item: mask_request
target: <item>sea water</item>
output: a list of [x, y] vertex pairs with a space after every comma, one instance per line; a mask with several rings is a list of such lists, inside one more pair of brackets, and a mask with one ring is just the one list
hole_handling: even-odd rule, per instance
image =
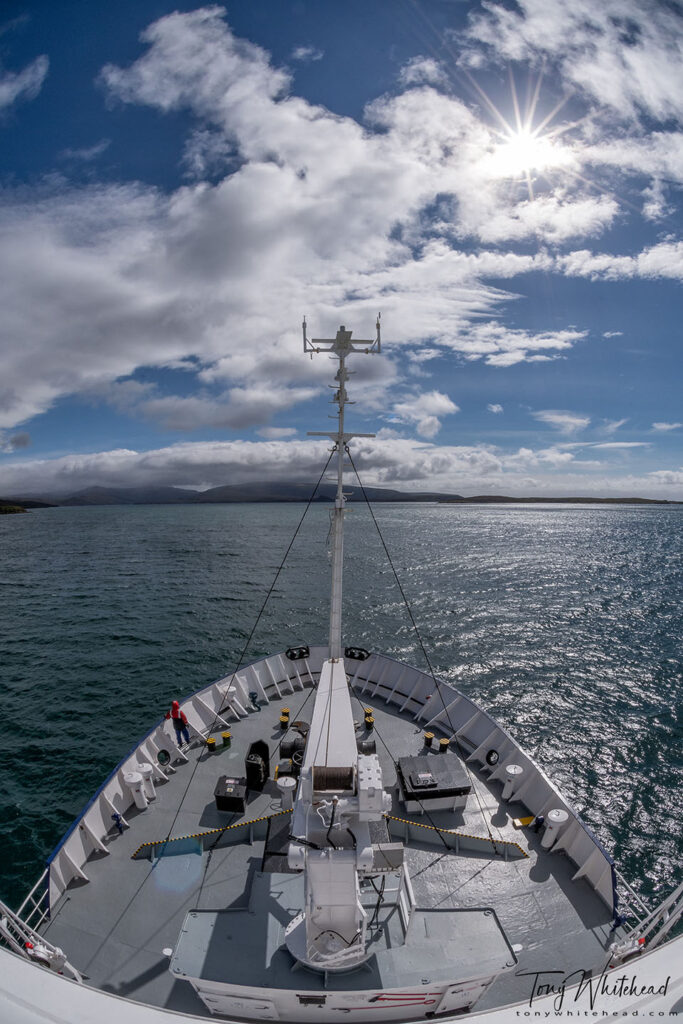
[[[677, 507], [389, 504], [375, 505], [375, 514], [419, 631], [418, 639], [367, 507], [352, 503], [347, 514], [344, 613], [344, 642], [382, 652], [426, 669], [422, 645], [436, 674], [478, 701], [514, 734], [574, 805], [613, 855], [622, 873], [648, 902], [660, 899], [681, 879], [683, 854], [683, 509]], [[171, 703], [244, 663], [300, 643], [325, 643], [328, 627], [329, 505], [311, 505], [274, 587], [275, 576], [305, 509], [301, 504], [49, 508], [0, 518], [0, 576], [3, 596], [0, 638], [2, 753], [0, 776], [0, 898], [16, 907], [43, 869], [45, 858], [100, 783]]]

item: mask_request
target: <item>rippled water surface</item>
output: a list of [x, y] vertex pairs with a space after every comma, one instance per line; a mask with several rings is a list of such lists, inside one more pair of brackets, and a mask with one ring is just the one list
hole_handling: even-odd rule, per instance
[[[375, 512], [436, 672], [484, 704], [513, 733], [582, 811], [630, 881], [646, 898], [661, 897], [681, 878], [683, 844], [683, 509], [662, 507], [466, 506], [393, 504], [376, 506]], [[0, 870], [0, 897], [16, 905], [41, 871], [44, 859], [107, 773], [175, 698], [231, 671], [238, 659], [304, 507], [275, 504], [50, 509], [0, 518], [0, 574], [4, 595], [0, 641], [3, 728], [0, 811], [4, 839]], [[352, 504], [347, 519], [344, 640], [424, 666], [419, 647], [367, 509]], [[325, 642], [327, 628], [328, 508], [315, 505], [309, 512], [246, 655], [247, 662], [299, 642]]]

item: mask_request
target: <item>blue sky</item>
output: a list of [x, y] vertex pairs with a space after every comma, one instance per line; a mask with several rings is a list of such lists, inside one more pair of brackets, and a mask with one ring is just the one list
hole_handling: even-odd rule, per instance
[[301, 318], [306, 313], [311, 336], [330, 337], [342, 322], [359, 337], [373, 337], [376, 313], [382, 310], [383, 357], [355, 357], [353, 424], [378, 438], [356, 443], [356, 460], [367, 483], [465, 493], [633, 495], [683, 498], [680, 320], [683, 243], [680, 235], [683, 164], [683, 12], [674, 2], [521, 0], [517, 3], [416, 0], [357, 2], [261, 0], [206, 7], [155, 0], [114, 4], [91, 0], [63, 4], [5, 1], [0, 12], [0, 355], [0, 494], [67, 493], [92, 485], [170, 484], [201, 488], [267, 477], [314, 480], [326, 449], [305, 432], [327, 426], [331, 363], [301, 354]]

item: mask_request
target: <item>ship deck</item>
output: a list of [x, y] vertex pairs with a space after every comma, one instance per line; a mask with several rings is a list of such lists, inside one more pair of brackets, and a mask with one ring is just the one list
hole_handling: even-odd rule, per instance
[[[264, 850], [263, 828], [241, 830], [245, 841], [233, 842], [236, 831], [225, 826], [263, 818], [281, 811], [280, 794], [271, 776], [262, 792], [250, 792], [245, 815], [217, 811], [213, 791], [220, 775], [243, 776], [246, 751], [254, 740], [266, 740], [274, 767], [282, 734], [279, 722], [280, 704], [273, 701], [234, 724], [232, 746], [210, 753], [198, 739], [186, 750], [187, 763], [175, 762], [176, 772], [156, 787], [157, 796], [144, 811], [127, 810], [128, 827], [120, 836], [114, 828], [106, 838], [107, 853], [94, 852], [83, 867], [89, 881], [75, 879], [58, 901], [42, 931], [86, 977], [87, 984], [141, 1002], [201, 1016], [210, 1015], [189, 984], [170, 973], [170, 952], [176, 948], [188, 911], [247, 911], [261, 873]], [[393, 796], [392, 816], [413, 821], [417, 826], [393, 826], [407, 830], [406, 859], [418, 908], [423, 910], [493, 908], [518, 958], [518, 967], [498, 978], [476, 1006], [478, 1010], [529, 998], [531, 979], [519, 972], [598, 970], [605, 964], [607, 947], [612, 940], [610, 910], [584, 879], [572, 880], [576, 868], [565, 855], [545, 852], [534, 829], [514, 827], [512, 820], [530, 813], [524, 805], [502, 801], [500, 782], [492, 782], [477, 766], [469, 766], [473, 788], [464, 811], [430, 812], [429, 818], [407, 813], [398, 799], [395, 759], [402, 755], [459, 758], [458, 752], [425, 751], [422, 729], [411, 714], [365, 697], [354, 700], [354, 716], [362, 723], [364, 706], [372, 705], [376, 724], [374, 733], [386, 788]], [[418, 824], [457, 829], [460, 833], [516, 843], [526, 856], [505, 857], [488, 850], [448, 849], [436, 833]], [[287, 695], [292, 721], [311, 718], [313, 689]], [[191, 839], [146, 848], [158, 856], [134, 858], [142, 844], [156, 844], [168, 837], [191, 837], [212, 829], [221, 829], [203, 842]], [[238, 912], [240, 933], [249, 947], [257, 917]], [[233, 977], [237, 933], [224, 950], [226, 979]], [[306, 971], [306, 988], [324, 985], [323, 977]], [[264, 963], [262, 986], [275, 984]], [[357, 987], [366, 987], [361, 971]]]

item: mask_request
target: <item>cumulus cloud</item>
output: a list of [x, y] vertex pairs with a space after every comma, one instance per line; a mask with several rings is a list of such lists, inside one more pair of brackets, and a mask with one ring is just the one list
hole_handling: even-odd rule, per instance
[[207, 395], [178, 396], [172, 395], [148, 398], [139, 403], [136, 411], [159, 423], [167, 429], [185, 431], [208, 427], [246, 428], [267, 423], [275, 413], [313, 397], [316, 392], [310, 388], [293, 388], [259, 385], [231, 388], [216, 400]]
[[541, 422], [545, 423], [563, 433], [572, 435], [586, 428], [590, 423], [590, 417], [583, 415], [564, 411], [550, 410], [540, 410], [532, 413], [533, 417]]
[[596, 103], [609, 107], [613, 115], [621, 119], [638, 117], [644, 114], [661, 122], [683, 114], [683, 68], [679, 11], [672, 5], [652, 2], [644, 5], [638, 0], [603, 0], [598, 6], [590, 0], [575, 0], [570, 4], [560, 0], [519, 0], [514, 8], [495, 2], [488, 3], [472, 16], [468, 34], [470, 49], [465, 51], [464, 60], [474, 64], [481, 63], [481, 48], [507, 61], [527, 61], [540, 65], [544, 59], [559, 65], [564, 78]]
[[[614, 194], [597, 195], [570, 175], [581, 172], [583, 160], [616, 164], [617, 150], [583, 156], [575, 144], [554, 143], [549, 159], [566, 175], [561, 184], [546, 184], [532, 196], [501, 157], [499, 137], [475, 108], [437, 88], [442, 70], [431, 58], [418, 57], [404, 68], [401, 94], [382, 96], [369, 105], [362, 124], [293, 95], [290, 70], [275, 67], [265, 50], [234, 35], [218, 7], [162, 17], [143, 33], [143, 54], [127, 67], [105, 66], [99, 79], [109, 101], [188, 113], [193, 123], [183, 156], [190, 183], [169, 192], [136, 184], [70, 188], [54, 182], [35, 194], [7, 192], [0, 214], [0, 300], [3, 310], [4, 373], [0, 388], [0, 426], [11, 429], [71, 392], [102, 398], [171, 429], [264, 427], [275, 413], [312, 397], [329, 368], [301, 360], [298, 324], [305, 309], [317, 334], [329, 335], [344, 321], [364, 335], [381, 307], [395, 351], [410, 345], [413, 371], [425, 373], [434, 354], [481, 361], [498, 368], [562, 357], [588, 334], [574, 327], [530, 330], [507, 327], [502, 316], [519, 293], [502, 289], [501, 282], [542, 271], [599, 278], [665, 276], [682, 261], [675, 242], [665, 241], [634, 257], [562, 250], [569, 238], [595, 236], [615, 224], [621, 212]], [[399, 401], [392, 414], [408, 428], [432, 438], [454, 403], [437, 391]], [[166, 395], [127, 379], [140, 367], [185, 367], [196, 375], [196, 394]], [[387, 409], [386, 383], [400, 377], [397, 357], [383, 382], [364, 367], [355, 380], [375, 409]], [[660, 142], [657, 171], [675, 156], [671, 137]], [[479, 23], [483, 39], [499, 8], [491, 3]], [[533, 251], [504, 251], [508, 241], [533, 243]], [[538, 18], [538, 7], [526, 0], [519, 17]], [[315, 59], [309, 48], [299, 47], [291, 59]], [[601, 14], [598, 31], [609, 41]], [[560, 7], [550, 3], [553, 24]], [[645, 159], [645, 144], [632, 159]], [[510, 42], [503, 32], [500, 54]]]
[[497, 242], [507, 240], [519, 240], [534, 236], [550, 242], [563, 242], [575, 236], [590, 236], [600, 234], [613, 223], [618, 211], [618, 205], [615, 199], [609, 196], [589, 196], [567, 199], [554, 194], [520, 202], [512, 208], [499, 207], [491, 212], [491, 218], [477, 226], [477, 233], [485, 242]]
[[502, 405], [496, 403], [492, 403], [487, 405], [487, 409], [492, 413], [497, 414], [501, 414], [504, 410]]
[[458, 412], [460, 408], [446, 395], [438, 391], [426, 392], [394, 404], [392, 408], [394, 417], [400, 422], [415, 423], [418, 435], [427, 438], [432, 438], [438, 433], [441, 427], [440, 417]]
[[400, 82], [405, 86], [420, 84], [443, 85], [448, 84], [448, 77], [442, 64], [432, 57], [417, 56], [410, 59], [400, 70], [399, 77]]
[[634, 256], [628, 255], [614, 255], [606, 253], [594, 253], [586, 249], [574, 251], [556, 258], [558, 267], [565, 275], [572, 277], [584, 277], [594, 280], [618, 280], [634, 278], [655, 279], [659, 278], [679, 280], [683, 280], [683, 242], [666, 241], [647, 248]]
[[[304, 308], [323, 334], [353, 316], [354, 326], [372, 322], [381, 307], [396, 345], [439, 347], [500, 366], [546, 357], [570, 347], [583, 334], [575, 331], [527, 333], [505, 329], [495, 318], [513, 294], [484, 283], [487, 277], [503, 278], [555, 266], [549, 253], [519, 254], [490, 250], [467, 254], [452, 246], [455, 235], [565, 238], [573, 222], [586, 232], [613, 219], [612, 201], [545, 197], [535, 202], [511, 200], [507, 182], [486, 173], [486, 160], [496, 142], [492, 132], [460, 101], [424, 85], [376, 102], [368, 112], [370, 129], [290, 94], [291, 76], [273, 65], [264, 49], [234, 36], [217, 7], [163, 17], [144, 32], [145, 53], [127, 68], [105, 66], [101, 85], [115, 101], [191, 112], [196, 124], [185, 151], [186, 164], [195, 179], [228, 162], [232, 171], [211, 184], [201, 179], [169, 193], [137, 184], [68, 188], [59, 183], [33, 195], [7, 193], [0, 215], [0, 295], [6, 356], [0, 394], [0, 426], [10, 427], [48, 409], [59, 396], [89, 391], [134, 373], [139, 366], [168, 367], [193, 359], [200, 380], [221, 377], [235, 390], [228, 404], [248, 406], [250, 389], [271, 391], [277, 381], [293, 386], [288, 397], [304, 401], [322, 372], [302, 364], [297, 326]], [[241, 422], [199, 395], [195, 401], [150, 397], [147, 413], [167, 423]], [[458, 213], [453, 221], [413, 246], [424, 210], [445, 192], [453, 195]]]
[[[683, 132], [679, 129], [683, 111], [683, 50], [680, 11], [675, 4], [629, 0], [606, 0], [596, 5], [590, 0], [521, 0], [514, 5], [492, 0], [473, 10], [466, 33], [459, 38], [462, 64], [476, 68], [492, 64], [524, 62], [560, 79], [566, 93], [583, 106], [584, 116], [576, 121], [573, 147], [577, 180], [592, 179], [604, 191], [608, 170], [623, 175], [647, 175], [651, 183], [643, 190], [643, 217], [660, 222], [672, 212], [666, 193], [669, 183], [683, 181]], [[602, 211], [585, 209], [586, 223], [600, 230], [600, 217], [610, 218], [609, 203]], [[561, 237], [561, 219], [556, 237]], [[613, 222], [618, 211], [611, 210]]]
[[49, 70], [49, 58], [45, 55], [41, 55], [35, 59], [20, 72], [14, 73], [0, 69], [0, 110], [7, 108], [20, 99], [30, 100], [35, 98], [39, 93]]
[[679, 422], [655, 422], [651, 425], [653, 430], [661, 432], [667, 432], [681, 428], [683, 423]]
[[673, 208], [667, 201], [665, 188], [661, 180], [655, 179], [652, 184], [643, 190], [643, 196], [645, 200], [643, 207], [643, 216], [648, 220], [655, 221], [659, 221], [664, 219], [673, 212]]
[[[436, 490], [453, 493], [545, 494], [680, 497], [683, 470], [660, 469], [637, 477], [599, 461], [579, 459], [574, 452], [555, 446], [537, 449], [521, 448], [509, 454], [490, 446], [442, 446], [389, 436], [385, 440], [357, 439], [353, 449], [354, 461], [365, 484], [411, 490]], [[328, 458], [328, 442], [274, 440], [254, 442], [187, 442], [150, 451], [115, 450], [0, 465], [0, 494], [68, 495], [91, 485], [114, 487], [170, 485], [204, 489], [222, 484], [284, 479], [314, 483]]]
[[582, 158], [589, 165], [612, 167], [652, 177], [653, 182], [648, 192], [651, 198], [663, 203], [664, 181], [681, 182], [683, 178], [683, 131], [644, 131], [637, 129], [627, 133], [620, 133], [615, 137], [605, 136], [583, 147]]
[[571, 348], [576, 342], [586, 337], [587, 332], [569, 329], [547, 332], [532, 333], [522, 329], [511, 329], [498, 322], [491, 321], [478, 324], [464, 330], [453, 346], [469, 359], [484, 358], [488, 365], [499, 367], [506, 367], [525, 361], [530, 362], [549, 357], [548, 353], [556, 355]]
[[676, 470], [656, 470], [648, 474], [650, 480], [661, 487], [675, 487], [679, 488], [683, 483], [683, 466]]

